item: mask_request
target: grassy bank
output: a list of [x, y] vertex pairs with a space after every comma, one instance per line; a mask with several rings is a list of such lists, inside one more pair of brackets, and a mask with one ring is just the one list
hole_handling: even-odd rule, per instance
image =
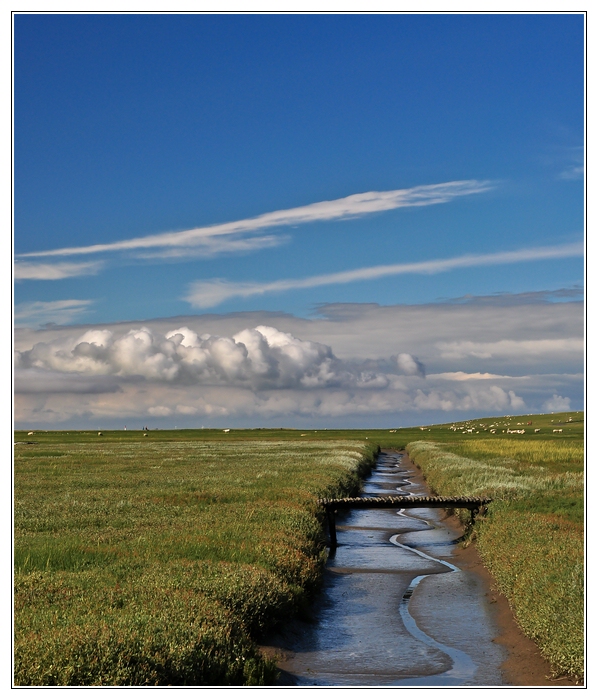
[[83, 434], [48, 433], [15, 435], [15, 480], [15, 684], [20, 685], [245, 685], [273, 683], [276, 668], [260, 656], [254, 640], [270, 626], [299, 612], [320, 582], [323, 559], [323, 535], [316, 498], [355, 493], [362, 473], [370, 467], [376, 447], [356, 441], [340, 440], [220, 439], [209, 441], [167, 435]]
[[476, 527], [478, 549], [511, 603], [522, 630], [536, 641], [557, 672], [579, 677], [583, 672], [583, 413], [476, 419], [450, 424], [379, 430], [211, 430], [139, 431], [16, 432], [15, 437], [15, 683], [22, 685], [111, 685], [260, 684], [273, 682], [276, 669], [259, 655], [255, 641], [269, 626], [300, 612], [320, 581], [324, 547], [317, 497], [352, 494], [358, 487], [360, 472], [367, 469], [378, 446], [403, 450], [408, 443], [412, 458], [421, 465], [433, 490], [442, 495], [488, 495], [496, 499]]
[[442, 496], [460, 495], [485, 496], [495, 499], [484, 516], [477, 521], [475, 533], [477, 547], [485, 563], [510, 603], [517, 621], [523, 632], [535, 641], [557, 675], [565, 675], [581, 681], [584, 674], [584, 516], [583, 442], [577, 435], [563, 441], [561, 434], [512, 438], [503, 432], [487, 437], [468, 436], [448, 442], [415, 441], [406, 446], [411, 458], [422, 470], [432, 490]]

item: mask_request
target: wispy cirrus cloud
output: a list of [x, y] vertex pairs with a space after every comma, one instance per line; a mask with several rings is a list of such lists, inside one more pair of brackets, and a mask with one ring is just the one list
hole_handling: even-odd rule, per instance
[[461, 268], [495, 265], [582, 256], [584, 251], [582, 242], [557, 246], [532, 248], [486, 254], [475, 254], [417, 262], [375, 266], [297, 279], [283, 279], [265, 283], [238, 283], [219, 279], [195, 282], [191, 284], [187, 295], [183, 298], [196, 308], [211, 308], [231, 298], [244, 298], [269, 293], [349, 283], [405, 274], [435, 274]]
[[559, 175], [559, 179], [570, 180], [579, 180], [584, 178], [585, 173], [585, 169], [584, 165], [574, 165], [576, 166], [571, 166], [562, 171]]
[[14, 264], [14, 280], [58, 280], [72, 277], [76, 277], [97, 274], [102, 268], [104, 264], [100, 261], [93, 262], [71, 263], [64, 262], [54, 263], [33, 263], [16, 261]]
[[[489, 181], [463, 180], [389, 191], [360, 193], [334, 200], [318, 202], [303, 206], [266, 213], [255, 217], [219, 224], [195, 228], [182, 231], [156, 234], [108, 243], [40, 251], [23, 254], [19, 257], [39, 257], [85, 255], [158, 249], [177, 249], [208, 245], [210, 239], [224, 236], [237, 237], [236, 246], [239, 236], [270, 228], [352, 218], [405, 207], [426, 206], [448, 202], [458, 197], [489, 191], [494, 185]], [[273, 244], [269, 237], [263, 237], [263, 247]]]
[[584, 342], [582, 337], [562, 337], [560, 338], [548, 338], [529, 340], [522, 340], [504, 339], [493, 342], [478, 342], [471, 340], [459, 340], [451, 342], [438, 342], [437, 347], [443, 358], [460, 361], [469, 358], [483, 359], [512, 358], [524, 355], [542, 357], [552, 356], [561, 357], [567, 354], [575, 355], [579, 357], [583, 355]]
[[583, 146], [582, 146], [565, 149], [564, 156], [569, 162], [558, 174], [558, 179], [569, 180], [579, 180], [584, 178], [585, 174], [585, 155]]
[[88, 310], [89, 306], [93, 303], [91, 300], [80, 300], [72, 299], [70, 300], [60, 300], [48, 302], [37, 301], [33, 302], [22, 303], [15, 306], [14, 315], [16, 325], [39, 325], [50, 322], [57, 324], [64, 324], [69, 323]]
[[203, 258], [210, 258], [224, 254], [241, 254], [279, 246], [290, 240], [288, 235], [271, 235], [269, 236], [256, 236], [248, 238], [207, 238], [202, 240], [195, 245], [182, 247], [173, 247], [166, 249], [160, 249], [137, 253], [135, 257], [149, 260], [154, 259], [174, 261], [178, 259]]

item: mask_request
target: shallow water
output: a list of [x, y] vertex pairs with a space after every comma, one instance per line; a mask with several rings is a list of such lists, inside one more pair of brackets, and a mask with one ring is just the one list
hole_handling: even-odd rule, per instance
[[[458, 533], [441, 521], [443, 510], [421, 508], [398, 512], [394, 510], [356, 510], [337, 515], [338, 549], [330, 553], [325, 576], [325, 585], [315, 610], [316, 624], [305, 625], [301, 635], [283, 644], [289, 651], [288, 658], [279, 665], [285, 672], [285, 682], [300, 685], [339, 686], [493, 686], [504, 684], [500, 667], [505, 658], [505, 650], [491, 640], [499, 633], [492, 620], [481, 581], [475, 574], [459, 570], [451, 561]], [[424, 485], [417, 483], [415, 472], [403, 468], [399, 453], [382, 453], [372, 474], [365, 483], [363, 496], [408, 495], [429, 495]]]

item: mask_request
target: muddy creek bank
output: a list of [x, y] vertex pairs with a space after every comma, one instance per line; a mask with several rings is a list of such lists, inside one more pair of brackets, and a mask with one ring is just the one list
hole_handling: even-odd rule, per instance
[[[359, 686], [494, 686], [518, 684], [516, 679], [501, 667], [508, 658], [507, 647], [494, 641], [505, 631], [499, 628], [495, 612], [497, 596], [492, 594], [470, 557], [467, 566], [460, 565], [456, 542], [461, 533], [454, 519], [447, 519], [444, 510], [422, 508], [405, 511], [387, 510], [356, 510], [337, 514], [338, 548], [329, 554], [323, 591], [314, 605], [314, 623], [293, 623], [269, 641], [266, 653], [275, 653], [278, 658], [282, 685]], [[425, 496], [429, 494], [418, 470], [400, 453], [383, 451], [363, 490], [363, 497], [398, 495]]]

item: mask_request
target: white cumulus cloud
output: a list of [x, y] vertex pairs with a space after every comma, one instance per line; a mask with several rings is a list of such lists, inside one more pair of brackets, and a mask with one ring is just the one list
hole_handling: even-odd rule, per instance
[[545, 411], [550, 412], [559, 412], [570, 411], [570, 405], [571, 401], [570, 398], [561, 396], [556, 394], [553, 394], [551, 399], [544, 402], [543, 407]]
[[481, 387], [473, 385], [461, 391], [435, 389], [427, 393], [418, 388], [414, 398], [414, 405], [421, 410], [437, 410], [448, 411], [452, 410], [469, 411], [487, 410], [500, 412], [509, 410], [513, 412], [525, 409], [525, 401], [512, 390], [505, 391], [502, 387], [494, 385]]
[[[243, 330], [230, 337], [206, 334], [200, 335], [184, 326], [162, 334], [146, 327], [119, 333], [105, 329], [90, 329], [76, 337], [63, 336], [48, 342], [37, 342], [30, 349], [17, 351], [15, 365], [21, 371], [49, 372], [68, 376], [110, 376], [126, 380], [143, 379], [154, 382], [248, 387], [254, 390], [293, 388], [305, 390], [336, 386], [353, 386], [363, 389], [383, 388], [389, 385], [389, 378], [382, 372], [357, 370], [337, 358], [330, 347], [321, 343], [303, 340], [272, 327], [263, 325]], [[400, 354], [397, 362], [398, 370], [407, 375], [423, 375], [423, 365], [409, 354]], [[180, 413], [191, 412], [192, 407], [178, 409]]]
[[172, 414], [172, 410], [168, 407], [162, 406], [153, 406], [148, 408], [148, 412], [151, 416], [156, 417], [163, 417], [168, 416]]
[[223, 315], [192, 316], [102, 326], [15, 328], [15, 421], [24, 427], [46, 424], [87, 427], [119, 424], [199, 426], [223, 423], [222, 427], [273, 424], [352, 427], [443, 422], [465, 416], [483, 416], [572, 409], [583, 405], [583, 304], [578, 302], [514, 304], [509, 300], [508, 306], [463, 303], [384, 307], [371, 304], [329, 306], [319, 318], [303, 319], [287, 314], [249, 312]]
[[400, 353], [397, 357], [397, 365], [402, 374], [410, 375], [425, 376], [425, 369], [422, 363], [418, 359], [407, 353]]

